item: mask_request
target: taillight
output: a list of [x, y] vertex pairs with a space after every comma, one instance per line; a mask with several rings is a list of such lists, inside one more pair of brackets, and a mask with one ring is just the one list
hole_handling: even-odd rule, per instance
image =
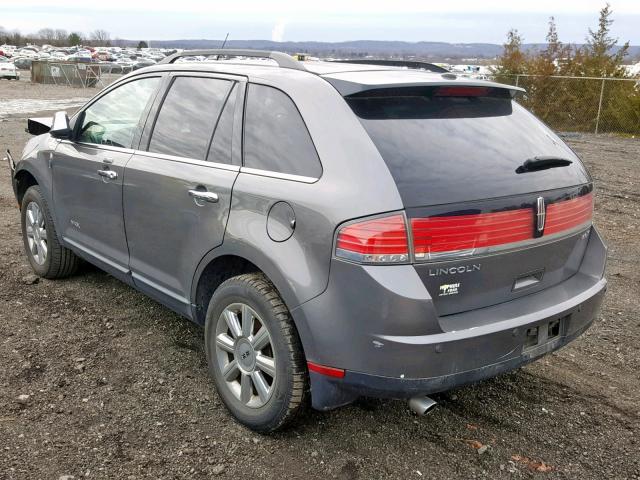
[[473, 86], [469, 87], [461, 86], [442, 86], [436, 88], [432, 96], [445, 97], [483, 97], [490, 96], [491, 90], [490, 88]]
[[569, 200], [551, 204], [547, 207], [546, 218], [546, 225], [544, 231], [544, 235], [550, 235], [581, 227], [591, 222], [593, 213], [593, 193], [589, 194]]
[[500, 212], [439, 216], [411, 219], [411, 231], [413, 238], [414, 258], [418, 261], [441, 260], [451, 258], [483, 254], [527, 246], [540, 242], [547, 241], [554, 236], [564, 236], [588, 227], [592, 222], [593, 202], [592, 192], [570, 200], [563, 200], [546, 205], [546, 219], [543, 230], [534, 236], [537, 219], [536, 210], [532, 208], [523, 208]]
[[358, 262], [365, 263], [401, 263], [409, 261], [409, 244], [404, 215], [400, 214], [395, 214], [390, 216], [372, 219], [346, 225], [338, 230], [336, 245], [336, 256]]
[[[577, 232], [590, 226], [593, 213], [593, 194], [589, 193], [573, 199], [557, 201], [546, 206], [546, 211], [538, 205], [531, 208], [521, 208], [504, 211], [472, 214], [444, 215], [422, 218], [411, 218], [409, 226], [411, 230], [413, 251], [409, 253], [409, 240], [404, 215], [398, 214], [348, 224], [338, 231], [335, 256], [361, 263], [383, 264], [388, 263], [405, 263], [411, 261], [442, 261], [446, 259], [491, 253], [530, 245]], [[537, 230], [540, 214], [545, 220], [543, 229]]]
[[415, 256], [417, 260], [424, 260], [435, 259], [445, 256], [461, 256], [479, 253], [492, 247], [524, 241], [532, 238], [534, 213], [532, 209], [518, 209], [504, 212], [418, 218], [411, 219]]

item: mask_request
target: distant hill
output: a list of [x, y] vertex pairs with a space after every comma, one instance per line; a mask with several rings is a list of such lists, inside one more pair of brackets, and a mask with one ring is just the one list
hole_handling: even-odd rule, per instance
[[[269, 40], [229, 40], [224, 48], [244, 48], [285, 51], [291, 53], [307, 53], [312, 55], [321, 56], [347, 57], [376, 56], [388, 57], [392, 56], [417, 57], [434, 61], [459, 60], [468, 58], [491, 59], [501, 54], [503, 47], [497, 44], [483, 43], [408, 42], [396, 41], [379, 41], [367, 40], [340, 42], [315, 42], [311, 41], [297, 42], [276, 42]], [[206, 48], [220, 48], [223, 40], [165, 40], [149, 41], [150, 46], [164, 48], [201, 49]], [[640, 58], [640, 46], [631, 46], [629, 58]], [[544, 48], [546, 44], [525, 44], [524, 49], [537, 49]], [[137, 45], [137, 41], [126, 41], [127, 45]]]

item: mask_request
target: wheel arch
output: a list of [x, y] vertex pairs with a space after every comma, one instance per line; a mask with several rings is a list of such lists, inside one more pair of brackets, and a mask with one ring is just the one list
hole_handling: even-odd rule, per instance
[[22, 200], [27, 190], [32, 186], [36, 185], [40, 185], [40, 183], [34, 174], [27, 168], [23, 168], [16, 171], [13, 178], [13, 182], [14, 192], [20, 209], [22, 204]]
[[254, 272], [260, 272], [264, 274], [276, 289], [290, 313], [298, 332], [304, 351], [308, 341], [310, 333], [305, 324], [297, 320], [293, 310], [301, 303], [297, 299], [295, 292], [278, 266], [262, 255], [252, 252], [250, 248], [241, 244], [229, 245], [225, 244], [211, 251], [202, 259], [195, 272], [191, 290], [192, 318], [197, 324], [204, 325], [209, 300], [217, 287], [228, 278], [245, 273]]

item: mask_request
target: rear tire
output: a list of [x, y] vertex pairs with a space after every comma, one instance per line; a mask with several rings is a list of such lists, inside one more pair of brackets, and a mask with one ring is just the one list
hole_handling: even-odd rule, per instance
[[21, 220], [24, 245], [27, 256], [32, 268], [37, 275], [49, 279], [57, 279], [67, 277], [75, 273], [79, 267], [80, 260], [72, 251], [60, 245], [58, 241], [54, 223], [47, 204], [38, 185], [30, 187], [23, 196], [21, 207]]
[[265, 433], [272, 432], [288, 425], [306, 408], [309, 382], [306, 363], [297, 331], [288, 310], [272, 283], [262, 273], [251, 273], [234, 277], [222, 283], [212, 296], [207, 311], [205, 327], [205, 344], [209, 370], [221, 399], [230, 412], [238, 421], [254, 431]]

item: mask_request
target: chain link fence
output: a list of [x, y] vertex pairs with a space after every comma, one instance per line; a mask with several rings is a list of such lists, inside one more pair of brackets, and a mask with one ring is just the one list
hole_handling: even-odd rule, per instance
[[122, 75], [132, 71], [132, 67], [115, 64], [109, 64], [66, 62], [34, 61], [31, 66], [31, 78], [32, 82], [37, 83], [52, 84], [84, 88], [103, 88], [113, 82]]
[[640, 79], [519, 75], [497, 75], [493, 80], [525, 88], [526, 94], [517, 97], [518, 102], [533, 112], [556, 131], [569, 132], [610, 133], [634, 135], [640, 134]]

